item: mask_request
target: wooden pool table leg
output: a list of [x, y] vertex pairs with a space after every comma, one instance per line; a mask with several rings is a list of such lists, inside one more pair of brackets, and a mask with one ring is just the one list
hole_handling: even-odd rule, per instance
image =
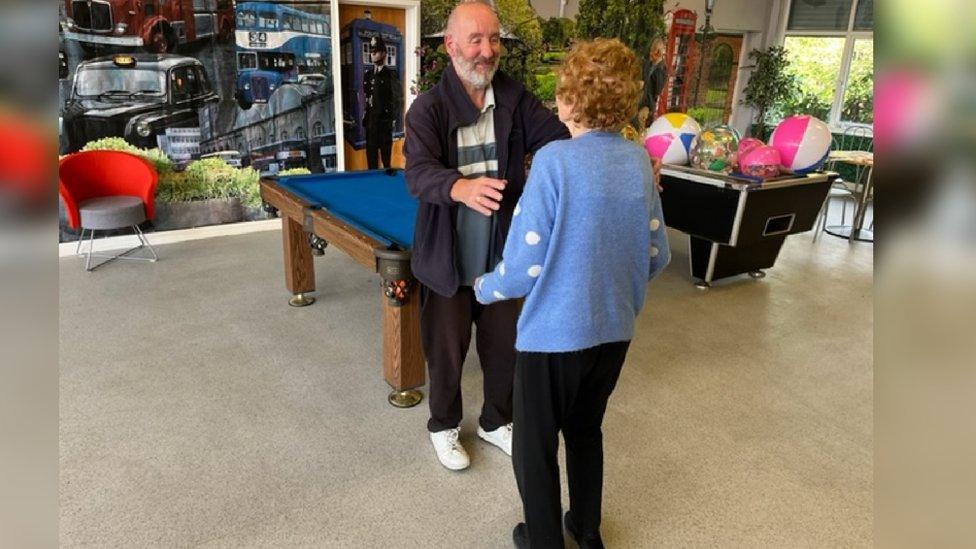
[[419, 293], [415, 285], [400, 306], [392, 305], [386, 296], [382, 295], [382, 320], [384, 377], [394, 390], [389, 397], [390, 404], [400, 407], [409, 407], [418, 404], [422, 397], [420, 391], [413, 390], [425, 384], [425, 365], [421, 347], [419, 331]]
[[314, 303], [315, 299], [305, 294], [315, 290], [314, 266], [311, 252], [303, 225], [289, 216], [282, 216], [282, 223], [285, 277], [287, 289], [293, 294], [289, 301], [292, 306], [305, 306]]

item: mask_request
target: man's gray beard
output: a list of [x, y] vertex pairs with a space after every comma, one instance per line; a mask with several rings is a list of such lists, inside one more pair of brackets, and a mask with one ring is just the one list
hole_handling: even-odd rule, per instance
[[500, 62], [500, 57], [495, 57], [492, 66], [486, 75], [482, 75], [474, 68], [478, 60], [470, 62], [463, 57], [458, 51], [451, 56], [457, 69], [458, 75], [464, 82], [477, 89], [485, 89], [489, 87]]

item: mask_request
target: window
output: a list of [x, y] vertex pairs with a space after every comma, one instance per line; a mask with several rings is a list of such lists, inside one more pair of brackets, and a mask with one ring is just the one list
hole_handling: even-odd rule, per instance
[[197, 74], [192, 67], [178, 67], [171, 72], [171, 81], [172, 97], [174, 102], [183, 101], [198, 94], [198, 89]]
[[827, 30], [846, 31], [849, 24], [852, 0], [793, 0], [788, 25], [791, 30], [808, 30], [823, 31]]
[[260, 27], [275, 30], [277, 29], [279, 23], [275, 13], [273, 12], [258, 12], [259, 25]]
[[197, 95], [203, 95], [213, 92], [208, 78], [205, 72], [201, 66], [197, 66], [195, 70], [197, 74], [198, 88]]
[[365, 65], [371, 65], [372, 63], [369, 50], [370, 46], [368, 41], [362, 43], [362, 63]]
[[855, 39], [845, 90], [841, 118], [842, 122], [873, 124], [873, 76], [874, 62], [873, 55], [874, 51], [872, 39]]
[[396, 67], [396, 46], [391, 45], [387, 45], [386, 48], [387, 53], [386, 62], [386, 66]]
[[257, 69], [257, 57], [256, 53], [250, 52], [238, 52], [238, 70]]
[[784, 108], [784, 115], [799, 113], [811, 114], [826, 121], [835, 129], [852, 124], [873, 124], [873, 0], [791, 0], [790, 12], [786, 22], [784, 45], [790, 55], [792, 71], [800, 90]]

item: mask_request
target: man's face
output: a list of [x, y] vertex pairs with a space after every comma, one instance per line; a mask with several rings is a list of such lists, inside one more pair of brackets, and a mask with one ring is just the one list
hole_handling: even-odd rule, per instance
[[501, 50], [499, 26], [497, 19], [488, 8], [478, 5], [470, 5], [458, 9], [465, 9], [464, 13], [459, 13], [453, 29], [449, 29], [445, 37], [445, 47], [451, 57], [459, 77], [473, 87], [483, 89], [488, 87], [499, 65]]
[[371, 61], [376, 65], [381, 66], [385, 64], [386, 52], [383, 50], [373, 50], [371, 53]]
[[659, 61], [663, 59], [666, 53], [666, 45], [662, 42], [656, 42], [653, 47], [651, 53], [651, 59], [654, 61]]

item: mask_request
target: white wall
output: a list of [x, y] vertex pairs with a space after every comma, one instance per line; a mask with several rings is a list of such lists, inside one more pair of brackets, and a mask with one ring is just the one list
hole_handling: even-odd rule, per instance
[[530, 0], [531, 5], [538, 15], [544, 18], [557, 17], [559, 13], [561, 1], [565, 1], [565, 6], [563, 9], [563, 16], [569, 18], [575, 18], [578, 13], [579, 7], [579, 0]]
[[[718, 32], [744, 32], [748, 31], [759, 32], [764, 32], [768, 24], [768, 15], [771, 4], [776, 0], [716, 0], [712, 16], [712, 25]], [[698, 13], [698, 26], [704, 25], [705, 11], [705, 0], [666, 0], [664, 4], [664, 12], [677, 9], [689, 9]]]

